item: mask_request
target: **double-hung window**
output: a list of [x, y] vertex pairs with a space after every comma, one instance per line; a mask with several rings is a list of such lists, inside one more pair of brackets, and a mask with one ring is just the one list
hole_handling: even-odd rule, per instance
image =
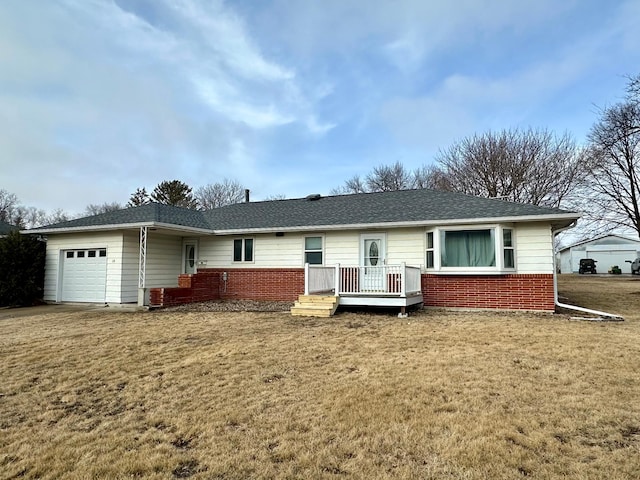
[[426, 252], [425, 265], [426, 269], [444, 273], [499, 273], [515, 270], [515, 249], [513, 229], [497, 225], [475, 227], [473, 228], [439, 228], [426, 232]]
[[254, 256], [254, 242], [253, 238], [243, 238], [241, 239], [234, 239], [233, 246], [233, 262], [253, 262]]
[[426, 233], [426, 238], [427, 242], [426, 244], [427, 248], [426, 249], [426, 269], [433, 269], [435, 266], [435, 250], [434, 237], [434, 233], [435, 232], [431, 231]]
[[513, 229], [505, 228], [502, 230], [503, 234], [503, 267], [506, 269], [515, 269], [515, 250], [513, 240]]
[[305, 262], [314, 265], [323, 265], [323, 238], [320, 236], [312, 236], [304, 238], [305, 244], [304, 256]]

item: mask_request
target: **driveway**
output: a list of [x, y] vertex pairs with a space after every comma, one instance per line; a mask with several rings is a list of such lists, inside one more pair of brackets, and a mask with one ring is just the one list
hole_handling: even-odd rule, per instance
[[43, 305], [31, 307], [5, 308], [0, 308], [0, 320], [24, 317], [28, 316], [43, 315], [54, 313], [73, 312], [104, 309], [108, 308], [103, 305], [86, 304], [86, 305], [66, 305]]

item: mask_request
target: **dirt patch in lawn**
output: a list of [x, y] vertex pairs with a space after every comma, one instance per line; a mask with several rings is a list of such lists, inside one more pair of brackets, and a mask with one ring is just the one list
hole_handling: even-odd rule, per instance
[[[199, 312], [167, 311], [126, 313], [100, 310], [7, 319], [0, 326], [0, 478], [190, 478], [194, 479], [299, 478], [404, 478], [495, 479], [540, 478], [625, 479], [640, 478], [640, 322], [636, 314], [620, 310], [629, 320], [621, 323], [573, 322], [563, 315], [424, 311], [403, 320], [391, 315], [345, 313], [329, 319], [293, 318], [285, 312]], [[592, 308], [613, 309], [594, 293], [610, 287], [612, 298], [625, 295], [616, 283], [594, 284], [568, 281], [561, 286], [572, 301], [583, 301]], [[630, 286], [627, 296], [637, 299]]]

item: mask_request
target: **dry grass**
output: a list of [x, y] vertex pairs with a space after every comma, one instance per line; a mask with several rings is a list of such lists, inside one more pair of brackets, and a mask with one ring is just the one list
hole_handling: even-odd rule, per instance
[[520, 478], [625, 479], [640, 478], [640, 314], [640, 282], [622, 278], [577, 277], [562, 277], [561, 292], [574, 302], [629, 315], [624, 323], [576, 322], [566, 316], [428, 311], [403, 319], [382, 315], [346, 313], [330, 319], [294, 319], [283, 313], [232, 313], [176, 312], [130, 313], [103, 311], [62, 313], [0, 320], [0, 478], [337, 478], [515, 479]]

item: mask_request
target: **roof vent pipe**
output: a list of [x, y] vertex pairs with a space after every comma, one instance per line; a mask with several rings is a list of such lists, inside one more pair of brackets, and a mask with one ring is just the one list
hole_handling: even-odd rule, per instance
[[245, 199], [245, 203], [249, 203], [250, 201], [250, 191], [249, 189], [245, 189], [244, 192]]

